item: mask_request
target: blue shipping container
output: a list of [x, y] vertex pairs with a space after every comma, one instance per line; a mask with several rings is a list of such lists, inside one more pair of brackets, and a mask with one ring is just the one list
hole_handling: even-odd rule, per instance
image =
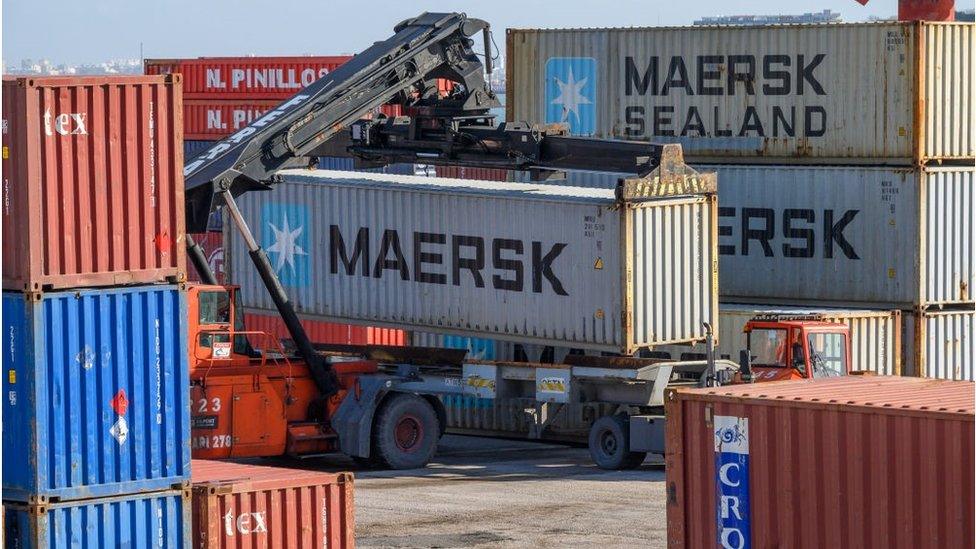
[[191, 508], [189, 490], [172, 490], [138, 495], [37, 505], [5, 503], [4, 515], [5, 531], [5, 548], [107, 548], [111, 547], [142, 548], [174, 548], [191, 547]]
[[4, 373], [3, 378], [3, 500], [38, 502], [109, 496], [182, 486], [189, 481], [190, 463], [189, 395], [185, 292], [175, 284], [31, 294], [3, 292]]
[[495, 341], [491, 339], [477, 338], [449, 335], [444, 335], [444, 347], [448, 348], [463, 349], [467, 349], [466, 358], [480, 360], [495, 360], [496, 355], [495, 348]]
[[215, 144], [215, 141], [197, 140], [184, 140], [184, 163], [209, 147]]

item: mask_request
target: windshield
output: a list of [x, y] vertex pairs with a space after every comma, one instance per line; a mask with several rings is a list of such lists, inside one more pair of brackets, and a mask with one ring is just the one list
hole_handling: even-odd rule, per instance
[[754, 366], [775, 367], [787, 367], [787, 331], [783, 329], [754, 329], [749, 334], [749, 346], [752, 357], [752, 362]]
[[209, 291], [199, 293], [199, 322], [201, 325], [218, 324], [230, 324], [230, 299], [228, 293], [224, 291]]
[[808, 337], [810, 360], [812, 365], [814, 378], [833, 377], [846, 375], [848, 370], [846, 347], [846, 339], [844, 335], [839, 333], [811, 333]]

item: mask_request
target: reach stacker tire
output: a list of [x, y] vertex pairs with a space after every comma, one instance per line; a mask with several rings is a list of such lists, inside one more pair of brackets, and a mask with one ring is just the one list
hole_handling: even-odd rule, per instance
[[390, 469], [411, 469], [425, 467], [435, 454], [438, 440], [440, 436], [440, 428], [435, 409], [423, 398], [414, 394], [394, 393], [387, 398], [378, 412], [374, 426], [372, 456]]
[[600, 468], [610, 470], [621, 470], [637, 468], [644, 460], [647, 453], [630, 451], [630, 431], [629, 420], [626, 415], [619, 414], [612, 416], [604, 416], [594, 422], [590, 430], [588, 442], [589, 451], [593, 460]]

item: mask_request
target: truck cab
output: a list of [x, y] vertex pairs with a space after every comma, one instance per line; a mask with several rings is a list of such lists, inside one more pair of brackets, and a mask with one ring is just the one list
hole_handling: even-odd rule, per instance
[[218, 360], [225, 365], [247, 366], [259, 355], [251, 345], [263, 346], [269, 342], [250, 341], [253, 339], [265, 339], [256, 334], [249, 338], [244, 326], [243, 310], [240, 304], [239, 287], [218, 285], [190, 284], [187, 290], [187, 308], [189, 343], [189, 368], [191, 373], [197, 369]]
[[764, 315], [751, 319], [743, 330], [747, 338], [747, 348], [750, 356], [754, 381], [773, 381], [844, 376], [851, 373], [850, 332], [846, 324], [825, 321], [821, 315], [788, 316], [776, 315]]

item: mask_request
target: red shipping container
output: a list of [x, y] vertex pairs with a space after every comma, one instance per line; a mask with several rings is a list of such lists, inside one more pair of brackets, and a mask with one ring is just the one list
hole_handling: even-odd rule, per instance
[[349, 60], [352, 56], [291, 56], [287, 57], [204, 57], [192, 59], [145, 59], [144, 70], [145, 74], [160, 74], [181, 73], [184, 78], [184, 98], [189, 99], [227, 99], [234, 100], [275, 99], [284, 100]]
[[[224, 271], [224, 262], [223, 233], [219, 231], [210, 231], [203, 233], [190, 233], [195, 242], [200, 245], [203, 249], [209, 265], [216, 277], [218, 282], [222, 284], [226, 282], [226, 274]], [[190, 261], [187, 268], [188, 270], [187, 279], [192, 282], [202, 282], [200, 274]]]
[[[266, 112], [283, 102], [279, 100], [249, 100], [237, 101], [196, 99], [184, 101], [184, 138], [188, 140], [213, 140], [220, 139], [249, 125]], [[400, 115], [400, 105], [383, 105], [378, 111], [389, 117]]]
[[33, 290], [185, 280], [183, 159], [181, 78], [177, 76], [46, 77], [23, 77], [3, 80], [3, 143], [2, 166], [4, 178], [3, 239], [3, 289]]
[[192, 509], [193, 547], [202, 549], [236, 547], [341, 549], [354, 547], [354, 482], [352, 473], [326, 473], [207, 460], [192, 460]]
[[[406, 332], [402, 330], [346, 324], [333, 323], [303, 318], [302, 323], [312, 343], [356, 345], [378, 345], [401, 346], [406, 345], [407, 337]], [[273, 313], [264, 314], [246, 313], [245, 318], [245, 325], [248, 330], [265, 332], [280, 339], [290, 339], [291, 337], [280, 317]]]
[[497, 181], [508, 181], [508, 170], [504, 169], [496, 168], [466, 167], [460, 166], [445, 166], [437, 165], [435, 171], [437, 177], [474, 180]]
[[666, 462], [668, 545], [672, 547], [742, 546], [761, 547], [974, 547], [975, 452], [973, 432], [976, 383], [906, 378], [853, 376], [805, 381], [778, 382], [670, 392], [666, 404]]
[[955, 0], [899, 0], [898, 5], [898, 21], [955, 21]]

